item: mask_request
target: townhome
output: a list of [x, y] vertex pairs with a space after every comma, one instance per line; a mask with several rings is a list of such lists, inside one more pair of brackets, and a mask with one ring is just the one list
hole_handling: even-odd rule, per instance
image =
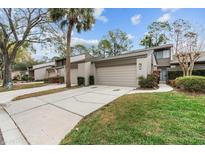
[[[72, 57], [71, 58], [71, 84], [77, 84], [77, 78], [82, 76], [85, 80], [85, 85], [89, 85], [89, 76], [94, 76], [95, 84], [106, 85], [126, 86], [130, 86], [137, 87], [138, 85], [138, 78], [141, 76], [147, 77], [146, 76], [154, 71], [160, 71], [160, 82], [165, 84], [168, 79], [168, 71], [178, 65], [177, 61], [173, 54], [173, 44], [169, 44], [156, 47], [130, 51], [121, 55], [104, 58], [93, 57], [88, 54], [84, 54]], [[52, 77], [57, 76], [61, 76], [65, 78], [65, 66], [66, 60], [65, 58], [59, 59], [52, 63], [47, 63], [49, 64], [43, 65], [33, 66], [35, 80]], [[196, 65], [196, 69], [198, 66], [202, 69], [205, 69], [205, 58], [203, 57], [199, 59]], [[39, 76], [39, 69], [45, 73], [40, 73], [41, 78]]]

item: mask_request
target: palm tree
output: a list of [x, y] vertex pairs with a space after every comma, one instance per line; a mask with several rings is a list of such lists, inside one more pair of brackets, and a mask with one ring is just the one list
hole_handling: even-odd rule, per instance
[[71, 46], [70, 47], [71, 39], [71, 34], [73, 29], [75, 28], [79, 34], [82, 30], [85, 31], [90, 30], [95, 22], [94, 15], [94, 9], [86, 8], [72, 8], [68, 9], [58, 8], [51, 8], [53, 9], [49, 9], [50, 15], [49, 13], [51, 20], [53, 20], [55, 22], [61, 22], [61, 26], [62, 28], [66, 26], [67, 30], [67, 44], [66, 63], [66, 87], [71, 87], [70, 74], [70, 69], [71, 63], [70, 65]]

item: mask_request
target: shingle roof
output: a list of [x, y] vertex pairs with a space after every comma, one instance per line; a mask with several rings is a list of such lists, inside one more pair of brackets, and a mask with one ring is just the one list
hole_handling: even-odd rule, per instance
[[93, 59], [93, 61], [99, 61], [108, 60], [122, 58], [134, 56], [147, 54], [148, 53], [154, 51], [152, 50], [157, 50], [166, 48], [170, 48], [174, 46], [171, 44], [165, 44], [167, 45], [163, 45], [156, 47], [148, 48], [135, 50], [127, 52], [126, 52], [123, 54], [117, 56], [113, 56], [105, 58], [98, 57]]

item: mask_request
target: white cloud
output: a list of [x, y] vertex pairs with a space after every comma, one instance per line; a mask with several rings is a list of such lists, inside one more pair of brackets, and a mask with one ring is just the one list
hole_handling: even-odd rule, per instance
[[104, 11], [104, 9], [102, 8], [97, 8], [95, 9], [94, 10], [94, 16], [96, 19], [101, 21], [105, 23], [109, 21], [108, 20], [107, 17], [102, 15]]
[[171, 18], [171, 14], [169, 13], [167, 13], [157, 19], [157, 21], [162, 22], [166, 22]]
[[135, 15], [131, 17], [131, 21], [133, 25], [136, 25], [140, 23], [141, 21], [141, 15], [139, 14], [137, 15]]
[[167, 12], [171, 13], [175, 12], [180, 8], [163, 8], [161, 9], [163, 12]]
[[131, 34], [127, 34], [129, 40], [130, 39], [134, 39], [134, 36]]
[[97, 46], [98, 42], [98, 40], [88, 40], [81, 38], [77, 37], [73, 37], [71, 41], [71, 46], [74, 46], [79, 44], [83, 45], [87, 47], [94, 46], [92, 45]]

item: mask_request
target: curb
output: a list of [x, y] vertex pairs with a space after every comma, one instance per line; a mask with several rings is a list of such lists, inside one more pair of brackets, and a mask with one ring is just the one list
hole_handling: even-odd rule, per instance
[[0, 104], [0, 122], [1, 120], [0, 127], [1, 131], [3, 139], [4, 139], [4, 144], [7, 145], [25, 145], [29, 144], [25, 137], [24, 137], [22, 133], [17, 126], [13, 120], [10, 116]]

